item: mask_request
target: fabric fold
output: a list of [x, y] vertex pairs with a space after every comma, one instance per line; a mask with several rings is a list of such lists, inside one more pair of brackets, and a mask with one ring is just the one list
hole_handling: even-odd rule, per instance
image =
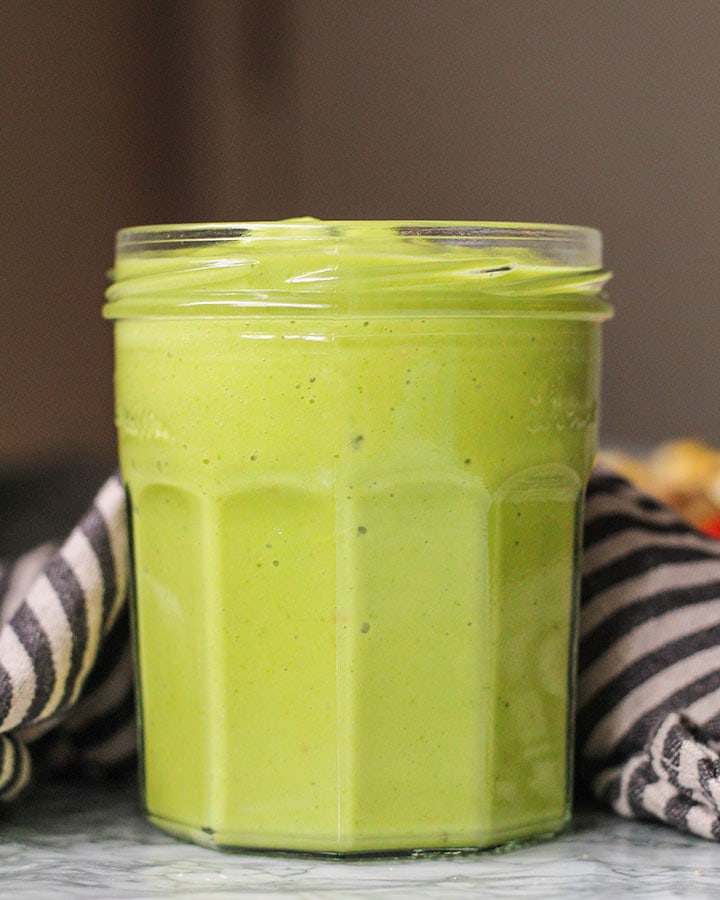
[[[0, 716], [0, 799], [11, 799], [18, 795], [30, 780], [32, 755], [49, 762], [53, 756], [52, 748], [67, 742], [72, 731], [73, 716], [83, 708], [83, 703], [75, 707], [94, 670], [102, 672], [98, 657], [122, 662], [126, 674], [116, 684], [114, 703], [123, 706], [124, 727], [128, 720], [127, 698], [132, 696], [127, 619], [120, 616], [125, 604], [129, 568], [123, 486], [117, 473], [105, 483], [89, 509], [61, 546], [37, 548], [14, 562], [0, 566]], [[130, 755], [126, 739], [115, 754], [107, 747], [104, 756], [107, 765], [115, 765]], [[95, 717], [85, 706], [86, 728], [91, 728]], [[99, 710], [97, 716], [107, 716], [107, 710]]]
[[578, 771], [599, 799], [624, 816], [657, 820], [708, 839], [720, 839], [720, 564], [720, 542], [699, 533], [667, 507], [644, 494], [626, 480], [608, 470], [595, 470], [587, 491], [581, 599], [577, 732]]

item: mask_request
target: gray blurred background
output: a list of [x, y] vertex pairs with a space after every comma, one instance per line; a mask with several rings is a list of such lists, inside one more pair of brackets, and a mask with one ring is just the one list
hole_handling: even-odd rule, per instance
[[692, 435], [720, 444], [720, 316], [718, 310], [718, 222], [720, 210], [720, 2], [713, 0], [215, 0], [0, 0], [0, 473], [71, 457], [113, 466], [111, 330], [99, 314], [117, 227], [146, 223], [275, 218], [305, 214], [326, 218], [440, 218], [556, 222], [597, 226], [603, 231], [616, 319], [606, 327], [602, 440], [646, 447], [668, 437]]

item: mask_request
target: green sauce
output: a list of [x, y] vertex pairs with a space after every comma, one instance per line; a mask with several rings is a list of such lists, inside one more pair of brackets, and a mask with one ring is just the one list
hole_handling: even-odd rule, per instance
[[483, 847], [559, 830], [568, 817], [574, 633], [582, 494], [595, 449], [600, 322], [609, 312], [596, 293], [604, 277], [595, 266], [554, 266], [507, 241], [485, 248], [453, 239], [441, 242], [380, 223], [318, 223], [311, 221], [256, 227], [223, 243], [140, 245], [138, 236], [161, 233], [141, 228], [118, 258], [106, 313], [116, 320], [116, 396], [121, 465], [131, 498], [145, 801], [151, 820], [180, 836], [219, 846], [339, 853]]

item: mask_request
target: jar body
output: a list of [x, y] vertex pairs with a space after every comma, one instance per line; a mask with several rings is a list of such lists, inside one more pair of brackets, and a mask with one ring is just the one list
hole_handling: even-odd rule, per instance
[[174, 834], [214, 846], [341, 854], [487, 847], [560, 830], [569, 816], [575, 631], [583, 490], [595, 450], [600, 336], [599, 321], [548, 316], [394, 316], [339, 315], [130, 318], [116, 321], [116, 398], [121, 467], [130, 498], [143, 786], [150, 819]]

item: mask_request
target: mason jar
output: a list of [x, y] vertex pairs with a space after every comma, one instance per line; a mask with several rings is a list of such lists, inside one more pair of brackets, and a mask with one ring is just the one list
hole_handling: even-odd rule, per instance
[[116, 413], [121, 468], [129, 499], [134, 585], [133, 611], [144, 802], [150, 821], [178, 836], [216, 847], [348, 855], [487, 847], [558, 832], [569, 818], [578, 573], [584, 489], [596, 448], [601, 328], [611, 311], [604, 299], [600, 235], [592, 229], [549, 225], [296, 219], [274, 222], [139, 227], [121, 231], [104, 315], [114, 321]]

